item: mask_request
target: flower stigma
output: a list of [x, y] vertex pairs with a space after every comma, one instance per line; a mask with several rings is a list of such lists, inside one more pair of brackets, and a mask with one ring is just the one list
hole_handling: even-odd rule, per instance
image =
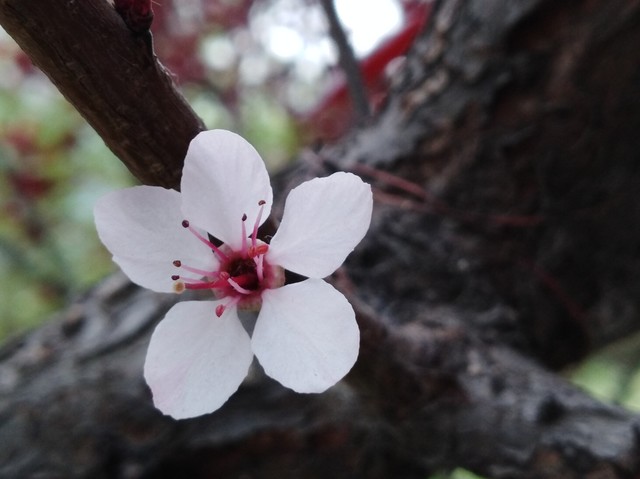
[[262, 304], [261, 294], [264, 290], [278, 288], [284, 284], [284, 269], [277, 265], [271, 265], [264, 258], [270, 246], [257, 238], [260, 222], [266, 201], [262, 200], [257, 203], [260, 207], [250, 235], [247, 234], [246, 224], [247, 214], [242, 215], [242, 235], [240, 248], [235, 250], [228, 245], [224, 244], [217, 246], [190, 225], [188, 220], [182, 220], [182, 227], [188, 230], [215, 255], [219, 262], [217, 269], [209, 271], [187, 265], [179, 259], [173, 260], [173, 265], [183, 271], [196, 277], [175, 274], [171, 276], [174, 292], [181, 293], [187, 290], [211, 290], [217, 299], [225, 299], [226, 301], [216, 306], [215, 313], [217, 317], [221, 317], [227, 309], [234, 306], [243, 310], [259, 310]]

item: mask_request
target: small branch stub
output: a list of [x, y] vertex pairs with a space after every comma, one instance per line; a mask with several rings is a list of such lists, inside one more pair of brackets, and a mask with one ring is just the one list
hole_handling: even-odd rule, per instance
[[137, 34], [141, 34], [149, 31], [153, 20], [153, 12], [151, 4], [151, 0], [114, 0], [114, 6], [116, 10], [123, 19], [130, 30]]

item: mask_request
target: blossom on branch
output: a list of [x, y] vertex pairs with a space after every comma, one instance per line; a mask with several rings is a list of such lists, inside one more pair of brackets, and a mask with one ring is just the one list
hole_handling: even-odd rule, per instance
[[[137, 284], [159, 292], [181, 292], [188, 289], [212, 291], [215, 301], [185, 301], [175, 305], [158, 325], [151, 338], [144, 367], [145, 378], [153, 394], [154, 404], [164, 413], [179, 419], [210, 413], [222, 406], [242, 382], [255, 355], [267, 374], [285, 386], [302, 393], [321, 392], [335, 384], [352, 368], [359, 351], [359, 332], [352, 307], [343, 295], [322, 279], [335, 271], [364, 236], [371, 221], [372, 199], [371, 187], [353, 174], [341, 172], [308, 181], [293, 189], [287, 197], [281, 226], [268, 244], [258, 238], [258, 229], [270, 213], [273, 195], [265, 165], [255, 149], [240, 136], [222, 129], [200, 133], [189, 145], [179, 192], [158, 187], [140, 186], [110, 193], [99, 200], [94, 211], [98, 234], [118, 265]], [[238, 310], [259, 311], [251, 338], [239, 319]], [[308, 277], [305, 281], [284, 285], [284, 269]]]

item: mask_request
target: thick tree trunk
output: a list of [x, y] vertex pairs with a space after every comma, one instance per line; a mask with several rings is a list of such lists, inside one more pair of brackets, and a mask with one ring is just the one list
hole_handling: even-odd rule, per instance
[[[416, 44], [394, 85], [386, 108], [372, 124], [320, 153], [302, 152], [300, 161], [276, 180], [279, 193], [307, 178], [341, 168], [358, 172], [375, 186], [376, 205], [371, 232], [333, 280], [355, 306], [362, 333], [360, 360], [345, 381], [324, 395], [295, 395], [264, 377], [258, 368], [223, 409], [205, 417], [179, 422], [163, 417], [152, 406], [140, 371], [150, 331], [176, 298], [142, 291], [117, 274], [42, 328], [5, 346], [0, 353], [0, 476], [5, 477], [253, 477], [422, 478], [435, 469], [462, 466], [494, 478], [640, 478], [640, 419], [628, 411], [593, 400], [552, 372], [603, 345], [640, 329], [640, 221], [638, 153], [640, 149], [640, 2], [625, 0], [559, 1], [449, 0], [437, 3], [430, 26]], [[87, 52], [96, 68], [80, 80], [68, 75], [68, 61], [81, 47], [64, 43], [65, 17], [83, 9], [82, 21], [98, 27], [87, 6], [104, 1], [0, 0], [0, 21], [144, 182], [175, 186], [188, 133], [161, 139], [174, 144], [160, 158], [147, 140], [136, 144], [113, 111], [153, 115], [145, 98], [109, 96], [97, 79], [122, 47]], [[91, 119], [92, 103], [73, 92], [95, 82], [93, 94], [109, 104], [105, 121]], [[50, 8], [68, 12], [42, 32], [38, 17]], [[160, 66], [138, 69], [140, 85], [154, 81]], [[118, 26], [103, 35], [119, 35], [135, 49], [138, 40]], [[162, 93], [164, 102], [183, 102], [171, 88]], [[167, 161], [164, 167], [147, 172], [148, 162]], [[121, 152], [118, 145], [133, 142], [131, 151]], [[52, 51], [37, 47], [47, 40]], [[156, 119], [171, 125], [171, 116]]]

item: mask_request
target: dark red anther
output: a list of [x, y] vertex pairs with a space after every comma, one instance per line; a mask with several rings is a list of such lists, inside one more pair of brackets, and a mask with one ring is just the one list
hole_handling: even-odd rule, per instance
[[259, 206], [262, 206], [267, 203], [266, 202], [265, 200], [260, 200], [258, 203]]
[[181, 278], [180, 277], [179, 275], [172, 275], [171, 278], [174, 281], [176, 281]]
[[187, 228], [191, 225], [190, 224], [188, 220], [183, 220], [181, 224], [183, 226], [181, 227]]
[[146, 32], [149, 30], [153, 20], [152, 0], [114, 0], [114, 7], [123, 19], [129, 29], [138, 34]]
[[182, 265], [180, 260], [175, 260], [171, 263], [176, 267], [181, 267]]

